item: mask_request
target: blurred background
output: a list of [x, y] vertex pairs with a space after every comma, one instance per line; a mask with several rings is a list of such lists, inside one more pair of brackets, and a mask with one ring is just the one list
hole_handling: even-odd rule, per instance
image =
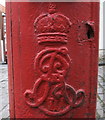
[[[7, 48], [6, 31], [6, 13], [5, 0], [0, 0], [0, 119], [3, 118], [9, 118], [9, 108], [8, 91], [8, 67], [7, 52]], [[105, 0], [100, 0], [100, 26], [99, 47], [99, 62], [98, 77], [97, 96], [97, 106], [96, 113], [97, 118], [105, 118], [105, 33], [105, 15]]]

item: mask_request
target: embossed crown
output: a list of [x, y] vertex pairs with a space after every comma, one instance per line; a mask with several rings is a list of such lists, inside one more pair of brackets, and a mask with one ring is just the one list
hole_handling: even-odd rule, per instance
[[56, 12], [56, 5], [54, 4], [50, 4], [49, 6], [49, 10], [47, 11], [49, 11], [47, 14], [43, 14], [36, 18], [35, 23], [34, 21], [35, 32], [37, 35], [37, 37], [38, 43], [49, 42], [58, 42], [67, 43], [67, 33], [69, 32], [71, 24], [70, 19], [65, 16], [61, 14]]

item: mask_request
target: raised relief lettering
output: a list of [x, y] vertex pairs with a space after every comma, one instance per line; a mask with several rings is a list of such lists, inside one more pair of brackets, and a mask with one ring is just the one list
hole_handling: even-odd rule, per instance
[[[68, 71], [69, 72], [71, 61], [70, 57], [68, 53], [68, 49], [65, 47], [58, 47], [60, 48], [51, 47], [47, 45], [48, 47], [40, 51], [35, 58], [34, 64], [35, 66], [35, 72], [37, 72], [39, 76], [39, 77], [35, 82], [32, 90], [26, 90], [24, 94], [26, 101], [27, 104], [32, 107], [39, 108], [44, 114], [52, 116], [60, 116], [65, 114], [73, 109], [74, 109], [80, 106], [84, 103], [85, 95], [84, 90], [80, 89], [76, 91], [72, 86], [66, 83], [67, 75]], [[44, 45], [40, 43], [50, 43], [53, 47], [53, 43], [63, 43], [67, 44], [69, 30], [70, 30], [71, 23], [69, 19], [65, 16], [56, 12], [56, 5], [54, 4], [50, 4], [49, 7], [49, 13], [40, 15], [35, 21], [34, 26], [35, 24], [35, 31], [37, 38], [38, 43], [42, 45]]]

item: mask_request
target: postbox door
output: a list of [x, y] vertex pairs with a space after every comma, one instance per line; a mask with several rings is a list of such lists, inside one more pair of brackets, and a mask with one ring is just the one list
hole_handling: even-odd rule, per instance
[[16, 2], [7, 3], [7, 29], [8, 51], [9, 80], [9, 87], [10, 109], [10, 117], [13, 118], [95, 118], [96, 107], [97, 81], [98, 48], [99, 26], [99, 3], [91, 2], [58, 2], [52, 3], [42, 2], [26, 2], [22, 3]]

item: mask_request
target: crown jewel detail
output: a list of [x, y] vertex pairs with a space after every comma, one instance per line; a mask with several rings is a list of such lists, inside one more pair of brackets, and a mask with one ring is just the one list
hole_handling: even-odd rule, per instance
[[[56, 5], [54, 4], [50, 4], [49, 7], [48, 12], [50, 13], [43, 14], [36, 18], [35, 23], [34, 21], [35, 33], [37, 34], [37, 38], [39, 43], [43, 42], [58, 42], [56, 41], [63, 42], [67, 42], [67, 33], [69, 33], [70, 29], [71, 23], [69, 19], [70, 18], [68, 18], [62, 14], [56, 12]], [[44, 41], [43, 40], [44, 38]]]

